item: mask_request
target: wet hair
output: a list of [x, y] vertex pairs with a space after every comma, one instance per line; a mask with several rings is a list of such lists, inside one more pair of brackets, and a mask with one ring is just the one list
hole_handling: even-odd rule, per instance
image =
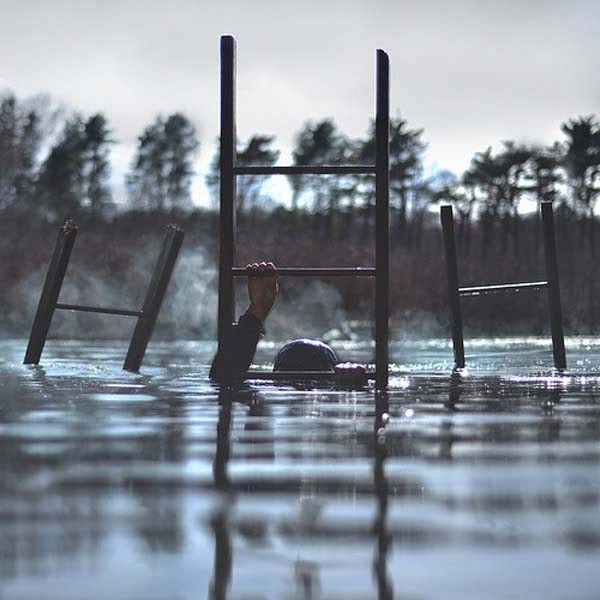
[[273, 371], [326, 371], [333, 372], [335, 366], [339, 361], [333, 349], [322, 341], [306, 338], [291, 341], [282, 347], [279, 351], [275, 359]]

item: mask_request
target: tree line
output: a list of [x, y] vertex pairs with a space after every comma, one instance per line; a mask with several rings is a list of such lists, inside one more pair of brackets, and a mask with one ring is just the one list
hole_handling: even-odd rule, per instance
[[[468, 169], [460, 176], [444, 170], [425, 177], [423, 163], [426, 146], [422, 128], [412, 128], [401, 116], [390, 121], [390, 198], [394, 228], [402, 235], [409, 219], [420, 228], [432, 203], [451, 202], [468, 240], [470, 223], [478, 217], [484, 225], [502, 221], [505, 241], [518, 245], [521, 201], [552, 201], [584, 220], [591, 220], [600, 194], [600, 124], [595, 116], [581, 116], [562, 123], [564, 139], [546, 147], [505, 141], [497, 153], [490, 147], [475, 154]], [[111, 182], [110, 152], [115, 143], [107, 117], [100, 112], [86, 118], [76, 113], [66, 118], [59, 129], [48, 127], [48, 108], [7, 95], [0, 100], [0, 207], [34, 210], [54, 221], [82, 210], [101, 215], [114, 204]], [[177, 112], [166, 117], [159, 115], [138, 135], [137, 146], [126, 177], [127, 209], [160, 211], [193, 208], [191, 193], [194, 158], [201, 144], [192, 123], [184, 114]], [[327, 232], [331, 235], [344, 214], [360, 220], [366, 228], [373, 224], [374, 178], [365, 175], [327, 176], [295, 175], [288, 178], [291, 195], [291, 212], [306, 210], [324, 215]], [[375, 127], [372, 121], [364, 137], [354, 140], [339, 130], [332, 119], [306, 122], [296, 134], [292, 157], [293, 165], [374, 163], [375, 156]], [[238, 144], [237, 162], [242, 166], [276, 165], [280, 155], [273, 136], [257, 134]], [[237, 206], [240, 213], [279, 204], [265, 192], [266, 176], [245, 176], [238, 179]], [[219, 187], [219, 155], [217, 149], [205, 180], [216, 207]]]
[[[125, 179], [126, 204], [115, 211], [110, 156], [118, 142], [105, 115], [66, 115], [39, 98], [20, 101], [9, 95], [0, 98], [0, 271], [4, 302], [0, 303], [0, 332], [17, 336], [27, 334], [57, 222], [72, 216], [86, 228], [70, 271], [66, 298], [85, 301], [108, 285], [107, 304], [121, 294], [133, 300], [145, 289], [150, 267], [143, 261], [160, 247], [166, 215], [184, 227], [191, 260], [180, 261], [174, 289], [185, 290], [186, 305], [189, 290], [216, 290], [216, 278], [204, 272], [218, 264], [219, 145], [205, 177], [213, 207], [198, 209], [193, 205], [190, 189], [200, 140], [188, 118], [180, 113], [157, 117], [141, 132]], [[562, 139], [545, 148], [505, 141], [496, 151], [489, 148], [475, 154], [468, 169], [460, 177], [449, 172], [425, 173], [423, 161], [426, 148], [423, 131], [399, 117], [392, 120], [390, 135], [391, 306], [393, 319], [401, 331], [414, 326], [414, 331], [444, 336], [447, 311], [443, 250], [437, 216], [431, 208], [444, 201], [453, 203], [457, 217], [461, 284], [543, 279], [542, 239], [538, 216], [520, 207], [535, 207], [539, 200], [553, 201], [557, 210], [557, 242], [567, 332], [597, 331], [600, 324], [600, 279], [593, 244], [600, 179], [600, 127], [596, 118], [585, 116], [564, 122]], [[267, 177], [245, 176], [237, 179], [237, 265], [265, 256], [282, 265], [370, 265], [374, 259], [374, 178], [369, 176], [303, 176], [289, 177], [289, 204], [282, 205]], [[295, 136], [291, 164], [363, 164], [375, 161], [375, 139], [373, 123], [359, 139], [345, 135], [331, 119], [305, 122]], [[509, 303], [502, 295], [465, 307], [465, 327], [488, 332], [529, 331], [542, 334], [547, 324], [544, 299], [518, 293]], [[308, 288], [303, 280], [290, 280], [282, 287], [281, 298], [292, 306], [300, 297], [310, 308], [321, 295], [347, 318], [360, 321], [372, 313], [372, 285], [340, 277]], [[205, 311], [193, 318], [177, 305], [165, 317], [163, 335], [213, 335], [213, 305], [207, 302]], [[272, 165], [281, 160], [275, 137], [257, 134], [238, 142], [238, 164], [250, 166]], [[281, 336], [305, 332], [289, 330], [289, 310], [277, 325]], [[119, 331], [99, 321], [95, 335], [119, 335]], [[67, 335], [77, 335], [77, 320]], [[591, 240], [591, 253], [582, 247]]]

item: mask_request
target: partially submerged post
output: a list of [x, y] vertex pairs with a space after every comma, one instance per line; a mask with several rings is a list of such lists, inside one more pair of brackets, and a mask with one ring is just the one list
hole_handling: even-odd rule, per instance
[[24, 364], [38, 364], [42, 353], [65, 275], [77, 233], [77, 228], [72, 220], [67, 220], [60, 229], [58, 235], [55, 247], [50, 263], [32, 327], [24, 360]]
[[166, 235], [142, 309], [137, 310], [78, 305], [59, 303], [58, 300], [77, 232], [77, 227], [69, 219], [60, 229], [54, 252], [49, 267], [31, 332], [23, 364], [38, 364], [42, 353], [55, 309], [123, 316], [136, 316], [138, 320], [128, 351], [123, 368], [132, 371], [138, 371], [155, 324], [184, 235], [184, 231], [172, 225], [168, 226]]
[[235, 39], [231, 36], [221, 36], [221, 91], [220, 114], [220, 202], [219, 224], [220, 228], [218, 318], [218, 346], [219, 350], [234, 319], [235, 301], [232, 269], [234, 265], [235, 241], [235, 209], [236, 181], [234, 170], [236, 155], [235, 70]]
[[125, 370], [137, 372], [141, 365], [148, 343], [153, 332], [160, 308], [183, 240], [184, 231], [170, 224], [165, 237], [162, 249], [155, 267], [153, 274], [129, 347], [123, 367]]
[[390, 276], [389, 253], [390, 248], [389, 235], [389, 134], [390, 127], [389, 110], [389, 56], [382, 50], [377, 50], [376, 109], [376, 157], [375, 161], [376, 175], [376, 242], [375, 331], [376, 384], [378, 389], [383, 389], [388, 385], [389, 363], [389, 285]]
[[449, 304], [454, 355], [456, 368], [464, 368], [465, 364], [464, 346], [458, 277], [454, 224], [452, 206], [441, 206], [441, 219], [445, 253]]
[[[236, 167], [235, 69], [235, 39], [231, 36], [222, 36], [221, 40], [220, 177], [220, 244], [219, 267], [218, 343], [220, 348], [235, 318], [234, 277], [247, 277], [245, 269], [234, 266], [235, 246], [235, 180], [237, 176], [252, 175], [275, 175], [310, 174], [317, 175], [369, 174], [375, 176], [376, 200], [376, 254], [375, 267], [330, 267], [278, 268], [277, 273], [282, 276], [320, 277], [339, 276], [362, 276], [375, 277], [375, 376], [377, 389], [387, 387], [389, 364], [388, 350], [389, 328], [389, 56], [382, 50], [377, 50], [376, 119], [376, 156], [374, 165], [245, 166]], [[268, 377], [269, 373], [250, 371], [248, 377]], [[298, 373], [298, 378], [305, 378], [303, 373]], [[330, 373], [322, 377], [331, 377]]]
[[566, 360], [562, 322], [559, 281], [556, 252], [555, 235], [552, 206], [551, 202], [541, 202], [541, 210], [544, 233], [546, 280], [529, 282], [485, 285], [481, 286], [459, 287], [459, 283], [454, 232], [453, 207], [449, 205], [442, 206], [440, 212], [444, 242], [453, 346], [456, 368], [464, 368], [465, 362], [461, 308], [460, 301], [461, 296], [478, 297], [490, 294], [536, 290], [547, 288], [548, 292], [554, 363], [556, 369], [566, 369]]
[[566, 369], [566, 355], [565, 351], [560, 294], [559, 278], [557, 262], [554, 221], [552, 206], [551, 202], [542, 202], [541, 207], [543, 227], [544, 244], [547, 282], [552, 340], [554, 361], [556, 368], [561, 369]]

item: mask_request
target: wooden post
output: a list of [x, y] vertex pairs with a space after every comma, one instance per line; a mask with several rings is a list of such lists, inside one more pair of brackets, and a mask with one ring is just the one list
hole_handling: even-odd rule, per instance
[[450, 311], [453, 346], [455, 362], [455, 368], [464, 368], [465, 362], [463, 332], [458, 280], [457, 262], [454, 229], [453, 208], [449, 205], [445, 205], [441, 207], [441, 220], [445, 252], [448, 292]]
[[389, 253], [389, 131], [390, 127], [389, 110], [389, 56], [380, 48], [377, 53], [376, 99], [376, 248], [375, 317], [375, 345], [376, 385], [377, 389], [384, 389], [388, 383], [389, 351], [389, 284], [390, 276]]
[[139, 370], [150, 338], [152, 334], [156, 321], [184, 236], [184, 231], [172, 225], [168, 225], [162, 249], [155, 267], [142, 309], [142, 313], [138, 319], [122, 369], [134, 372]]
[[233, 278], [232, 272], [235, 252], [235, 204], [236, 186], [234, 170], [236, 154], [235, 91], [235, 39], [231, 36], [221, 36], [221, 95], [220, 118], [220, 247], [219, 270], [218, 329], [218, 344], [220, 349], [235, 317], [235, 308]]
[[61, 228], [59, 232], [55, 248], [50, 263], [32, 327], [24, 360], [24, 364], [38, 364], [42, 353], [67, 268], [77, 232], [77, 227], [71, 220], [67, 220]]
[[566, 355], [565, 351], [560, 294], [559, 278], [556, 252], [555, 231], [552, 206], [552, 202], [541, 202], [541, 208], [543, 227], [544, 242], [546, 269], [546, 276], [548, 283], [548, 292], [554, 364], [557, 369], [566, 369]]

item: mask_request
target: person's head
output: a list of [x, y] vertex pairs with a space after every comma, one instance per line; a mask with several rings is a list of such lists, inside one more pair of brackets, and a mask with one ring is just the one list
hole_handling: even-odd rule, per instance
[[334, 372], [334, 367], [339, 361], [333, 349], [322, 341], [305, 338], [292, 341], [283, 346], [279, 351], [275, 359], [273, 370], [286, 372], [295, 371], [325, 371]]

